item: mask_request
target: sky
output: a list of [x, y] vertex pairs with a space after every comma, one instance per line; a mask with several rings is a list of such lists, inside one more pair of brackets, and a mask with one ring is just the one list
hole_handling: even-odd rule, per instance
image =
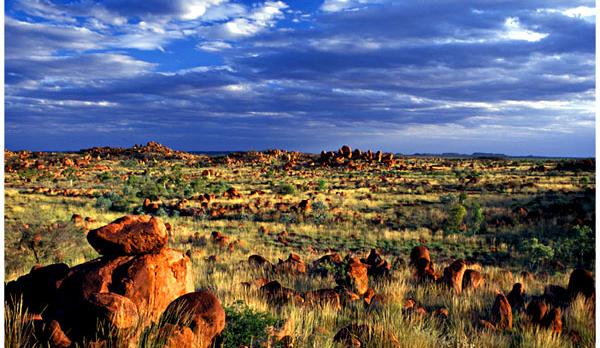
[[179, 150], [200, 151], [283, 149], [318, 152], [348, 144], [356, 148], [406, 153], [489, 152], [517, 155], [595, 156], [595, 10], [593, 1], [501, 0], [469, 1], [312, 0], [282, 1], [187, 0], [112, 0], [104, 1], [6, 0], [5, 5], [5, 145], [10, 150], [77, 150], [94, 146], [129, 146], [154, 140]]

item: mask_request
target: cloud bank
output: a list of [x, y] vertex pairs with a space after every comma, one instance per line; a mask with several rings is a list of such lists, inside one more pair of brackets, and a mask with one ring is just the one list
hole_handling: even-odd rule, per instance
[[125, 146], [154, 139], [184, 150], [231, 150], [281, 147], [311, 152], [344, 144], [402, 152], [499, 152], [519, 154], [594, 156], [595, 30], [594, 3], [589, 1], [498, 1], [464, 2], [445, 1], [410, 3], [358, 0], [329, 0], [297, 4], [274, 1], [245, 3], [222, 0], [174, 1], [81, 1], [65, 3], [46, 0], [21, 0], [6, 7], [6, 144], [10, 149], [69, 150], [104, 144]]

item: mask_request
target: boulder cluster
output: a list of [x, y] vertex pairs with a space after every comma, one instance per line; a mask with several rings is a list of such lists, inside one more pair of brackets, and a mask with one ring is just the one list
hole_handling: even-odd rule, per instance
[[429, 250], [426, 246], [415, 246], [410, 253], [410, 261], [409, 265], [413, 268], [415, 278], [420, 282], [432, 282], [442, 284], [453, 290], [456, 294], [460, 294], [463, 290], [470, 289], [474, 290], [483, 286], [485, 282], [483, 275], [478, 269], [481, 268], [477, 265], [468, 265], [466, 261], [459, 259], [454, 261], [448, 266], [444, 268], [441, 275], [436, 272], [434, 268], [434, 263], [432, 262]]
[[350, 146], [344, 144], [337, 152], [333, 151], [322, 151], [318, 160], [318, 162], [324, 165], [335, 166], [340, 166], [357, 167], [359, 162], [366, 163], [383, 163], [390, 166], [395, 164], [396, 162], [392, 153], [383, 153], [381, 150], [374, 153], [370, 150], [362, 151], [359, 149], [352, 150]]
[[[498, 290], [488, 319], [480, 319], [479, 324], [486, 329], [496, 331], [511, 329], [513, 325], [513, 316], [515, 312], [525, 311], [531, 324], [538, 325], [555, 333], [561, 333], [562, 329], [561, 309], [567, 308], [576, 297], [582, 296], [587, 300], [593, 300], [595, 295], [594, 279], [591, 272], [581, 269], [575, 269], [571, 274], [567, 288], [557, 285], [547, 285], [542, 296], [528, 296], [522, 283], [515, 283], [507, 296]], [[445, 267], [442, 274], [438, 274], [434, 269], [429, 250], [426, 246], [422, 245], [413, 248], [410, 254], [410, 261], [409, 265], [413, 268], [415, 281], [423, 283], [432, 282], [445, 286], [458, 295], [463, 291], [469, 289], [473, 290], [482, 287], [485, 281], [478, 265], [469, 265], [463, 260], [455, 260], [449, 266]], [[412, 312], [426, 312], [425, 308], [420, 308], [413, 299], [407, 299], [404, 305], [405, 310], [412, 309]], [[523, 272], [522, 275], [525, 280], [531, 275], [527, 272]], [[444, 314], [438, 309], [439, 314]]]
[[[252, 214], [256, 214], [273, 215], [288, 212], [306, 216], [312, 212], [312, 201], [309, 199], [304, 199], [297, 202], [278, 202], [274, 203], [267, 199], [260, 199], [266, 193], [263, 191], [253, 191], [246, 195], [243, 194], [235, 188], [230, 188], [222, 194], [221, 201], [215, 201], [219, 198], [212, 193], [199, 194], [186, 199], [164, 201], [160, 199], [154, 199], [146, 198], [142, 201], [142, 205], [136, 209], [138, 212], [152, 215], [159, 215], [198, 216], [207, 217], [211, 219], [222, 219], [229, 215]], [[244, 197], [251, 198], [247, 200], [249, 201], [228, 203], [227, 200], [237, 200]]]
[[43, 267], [34, 267], [30, 273], [6, 284], [5, 289], [7, 299], [15, 301], [22, 299], [24, 307], [33, 315], [36, 338], [55, 347], [70, 347], [78, 344], [95, 342], [99, 345], [136, 346], [142, 333], [152, 325], [162, 323], [160, 334], [171, 347], [182, 346], [176, 342], [196, 342], [193, 347], [208, 347], [216, 335], [223, 330], [225, 323], [225, 314], [217, 298], [208, 291], [194, 292], [190, 258], [182, 253], [167, 247], [168, 238], [166, 225], [158, 218], [142, 215], [122, 217], [105, 226], [90, 231], [87, 235], [88, 242], [102, 257], [71, 267], [64, 264], [54, 264]]
[[369, 280], [381, 279], [390, 276], [391, 264], [374, 248], [366, 258], [360, 258], [349, 254], [344, 259], [339, 253], [327, 254], [307, 265], [298, 254], [291, 253], [286, 260], [279, 259], [278, 263], [274, 264], [260, 255], [252, 255], [247, 259], [250, 266], [262, 269], [271, 277], [275, 277], [280, 274], [296, 275], [301, 274], [309, 274], [319, 276], [326, 276], [332, 272], [337, 286], [330, 289], [318, 289], [301, 292], [294, 289], [284, 287], [279, 281], [262, 278], [249, 282], [244, 282], [243, 285], [248, 288], [255, 287], [262, 293], [268, 302], [274, 305], [282, 305], [288, 303], [303, 304], [308, 306], [329, 305], [338, 308], [349, 303], [362, 300], [364, 306], [369, 307], [373, 299], [380, 295], [376, 295], [374, 291], [369, 285]]
[[109, 158], [122, 157], [133, 158], [144, 161], [154, 159], [166, 160], [171, 159], [178, 159], [189, 160], [199, 156], [180, 151], [173, 150], [166, 146], [154, 141], [150, 141], [146, 145], [140, 144], [136, 144], [130, 148], [97, 147], [81, 150], [81, 153], [92, 156], [96, 158], [109, 159]]
[[49, 157], [47, 153], [26, 151], [12, 152], [8, 150], [5, 150], [5, 168], [6, 172], [14, 172], [25, 169], [30, 169], [43, 170], [52, 169], [59, 172], [67, 168], [77, 169], [88, 168], [90, 167], [92, 160], [92, 155], [86, 154], [81, 156], [77, 155], [67, 155], [63, 157], [59, 157], [55, 156]]

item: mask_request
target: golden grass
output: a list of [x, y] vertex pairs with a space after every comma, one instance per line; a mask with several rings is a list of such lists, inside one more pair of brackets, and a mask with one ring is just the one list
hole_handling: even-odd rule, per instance
[[[276, 170], [274, 179], [255, 174], [261, 167], [235, 167], [213, 166], [220, 176], [209, 180], [213, 183], [224, 179], [245, 195], [239, 199], [217, 198], [216, 202], [226, 205], [252, 203], [258, 198], [247, 196], [251, 190], [260, 189], [265, 191], [264, 201], [297, 203], [309, 195], [301, 190], [291, 195], [273, 194], [273, 183], [283, 182], [316, 186], [319, 179], [326, 180], [329, 188], [315, 195], [311, 200], [325, 202], [329, 216], [339, 212], [347, 221], [317, 225], [310, 220], [291, 222], [267, 218], [263, 221], [224, 219], [213, 220], [178, 217], [163, 217], [175, 228], [169, 246], [183, 251], [191, 250], [195, 287], [212, 289], [225, 307], [241, 300], [252, 309], [269, 312], [283, 320], [292, 319], [297, 347], [334, 347], [333, 337], [340, 328], [350, 323], [366, 323], [396, 336], [402, 347], [573, 347], [567, 331], [574, 330], [582, 337], [581, 347], [593, 347], [595, 337], [594, 309], [580, 297], [562, 314], [566, 334], [558, 336], [527, 324], [527, 318], [522, 314], [515, 315], [515, 328], [506, 332], [486, 332], [477, 325], [478, 319], [487, 319], [497, 290], [507, 293], [515, 282], [523, 282], [529, 295], [540, 295], [547, 284], [567, 285], [569, 271], [552, 274], [548, 280], [535, 279], [527, 282], [519, 276], [520, 269], [508, 269], [492, 266], [482, 267], [487, 282], [483, 288], [456, 296], [441, 286], [414, 284], [410, 271], [405, 265], [395, 269], [390, 281], [370, 282], [376, 293], [385, 295], [388, 301], [382, 310], [368, 311], [360, 302], [338, 310], [329, 306], [311, 307], [290, 305], [279, 308], [269, 305], [256, 289], [247, 290], [240, 283], [267, 276], [299, 291], [335, 287], [333, 277], [274, 275], [251, 269], [246, 262], [249, 255], [260, 254], [275, 264], [279, 258], [284, 259], [292, 252], [300, 254], [307, 263], [326, 253], [321, 250], [313, 254], [309, 248], [337, 247], [345, 255], [349, 243], [361, 250], [360, 256], [365, 256], [371, 247], [389, 245], [405, 261], [408, 257], [408, 250], [422, 239], [454, 249], [444, 252], [455, 256], [480, 242], [482, 237], [459, 234], [445, 236], [422, 224], [444, 220], [446, 214], [437, 206], [401, 207], [401, 203], [429, 202], [438, 203], [442, 193], [402, 188], [404, 182], [418, 184], [427, 179], [431, 185], [458, 184], [458, 179], [448, 166], [433, 174], [416, 170], [388, 176], [389, 184], [383, 185], [378, 177], [387, 171], [378, 169], [349, 178], [347, 171], [317, 168], [295, 175], [286, 175]], [[68, 222], [74, 213], [95, 218], [92, 228], [102, 226], [124, 214], [94, 208], [94, 199], [19, 193], [22, 188], [38, 185], [111, 188], [113, 184], [99, 183], [89, 178], [73, 182], [41, 181], [31, 185], [9, 173], [6, 180], [11, 184], [5, 189], [6, 211], [7, 235], [17, 233], [16, 225], [33, 220], [48, 224]], [[539, 179], [534, 188], [508, 189], [506, 193], [469, 193], [468, 198], [480, 200], [486, 214], [510, 212], [512, 200], [525, 200], [532, 194], [552, 189], [581, 190], [577, 174], [558, 177], [528, 174], [529, 164], [516, 165], [512, 168], [518, 175], [505, 168], [493, 168], [478, 169], [478, 161], [475, 169], [482, 171], [481, 184]], [[5, 306], [7, 347], [19, 347], [30, 333], [22, 308]], [[240, 242], [232, 253], [212, 245], [197, 246], [187, 242], [196, 233], [207, 237], [211, 231], [219, 231]], [[430, 311], [443, 306], [449, 310], [449, 318], [444, 322], [430, 315], [420, 318], [405, 315], [402, 310], [402, 302], [410, 296]], [[5, 280], [11, 280], [29, 271], [36, 261], [24, 251], [13, 254], [21, 260], [20, 267], [8, 270]], [[287, 247], [275, 242], [276, 236], [281, 230], [308, 238], [297, 245]], [[369, 220], [380, 215], [388, 222], [414, 223], [414, 226], [399, 228], [395, 225], [372, 225]], [[70, 256], [71, 266], [98, 256], [80, 251]], [[116, 161], [102, 161], [114, 168], [114, 175], [125, 174], [128, 169]], [[437, 270], [441, 270], [449, 261], [432, 252]], [[205, 167], [185, 169], [185, 175], [197, 178]], [[370, 346], [383, 347], [390, 343], [375, 336]], [[381, 186], [378, 190], [354, 184], [356, 180]], [[407, 158], [406, 163], [427, 164], [427, 160]], [[258, 233], [260, 226], [265, 226], [272, 234], [263, 236]], [[83, 248], [87, 243], [83, 232], [78, 241]], [[219, 256], [216, 262], [206, 261], [211, 254]], [[596, 187], [592, 175], [588, 187]], [[508, 250], [506, 245], [498, 245], [500, 250]], [[199, 206], [198, 202], [190, 201], [191, 206]]]

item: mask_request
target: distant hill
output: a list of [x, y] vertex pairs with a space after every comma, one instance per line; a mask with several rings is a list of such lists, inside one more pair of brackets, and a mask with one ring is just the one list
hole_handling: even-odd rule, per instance
[[488, 159], [561, 159], [566, 158], [591, 158], [589, 157], [568, 157], [552, 156], [524, 155], [509, 155], [498, 153], [475, 152], [471, 154], [451, 153], [425, 153], [403, 154], [398, 154], [399, 156], [430, 157], [457, 158], [465, 158]]

